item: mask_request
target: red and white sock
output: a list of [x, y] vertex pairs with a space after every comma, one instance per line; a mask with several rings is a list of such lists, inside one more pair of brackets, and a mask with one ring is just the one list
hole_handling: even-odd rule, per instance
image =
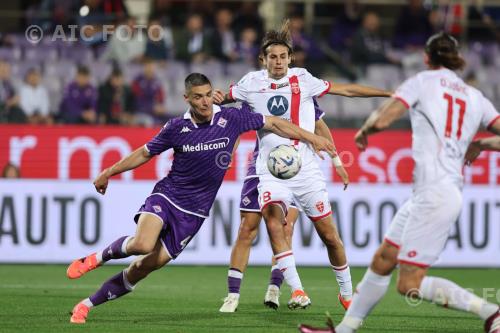
[[423, 299], [446, 307], [473, 313], [485, 320], [498, 310], [498, 305], [490, 303], [461, 287], [449, 280], [437, 277], [425, 277], [422, 281], [421, 285], [419, 289], [420, 295]]
[[303, 290], [302, 284], [296, 268], [294, 256], [292, 250], [279, 253], [274, 256], [278, 267], [283, 274], [285, 281], [290, 287], [293, 291], [298, 290]]
[[347, 263], [342, 266], [331, 266], [336, 276], [336, 279], [339, 286], [341, 296], [346, 300], [351, 300], [353, 291], [351, 278], [350, 269]]

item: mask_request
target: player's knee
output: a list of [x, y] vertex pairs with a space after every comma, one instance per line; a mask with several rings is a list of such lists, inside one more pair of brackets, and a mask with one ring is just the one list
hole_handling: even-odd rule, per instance
[[385, 258], [381, 255], [382, 254], [377, 252], [374, 256], [372, 260], [372, 262], [370, 266], [370, 269], [374, 272], [381, 275], [388, 275], [392, 273], [397, 264], [397, 261], [393, 261], [387, 258]]
[[378, 253], [379, 259], [387, 263], [395, 265], [397, 264], [397, 252], [385, 251], [383, 250]]
[[238, 241], [245, 244], [251, 244], [255, 238], [257, 234], [258, 229], [257, 228], [253, 228], [243, 225], [240, 229], [238, 235]]
[[154, 249], [155, 243], [151, 242], [138, 240], [139, 239], [135, 238], [127, 245], [127, 247], [132, 253], [137, 254], [146, 254], [151, 253]]
[[283, 207], [279, 204], [268, 204], [262, 211], [262, 215], [266, 223], [270, 220], [276, 220], [281, 224], [283, 224], [283, 219], [285, 218], [283, 210]]
[[419, 295], [419, 285], [413, 279], [403, 278], [399, 277], [397, 283], [397, 291], [402, 295], [409, 297], [418, 297]]
[[267, 207], [262, 211], [262, 215], [267, 224], [269, 220], [271, 220], [275, 218], [274, 215], [271, 210], [271, 207]]
[[146, 266], [144, 261], [142, 259], [138, 259], [131, 263], [129, 270], [130, 274], [134, 276], [139, 275], [144, 276], [148, 274], [149, 273], [149, 269], [146, 269], [147, 266]]
[[396, 248], [395, 250], [381, 246], [376, 252], [373, 258], [373, 262], [376, 266], [391, 267], [391, 271], [397, 264], [397, 255], [398, 253]]
[[141, 275], [146, 275], [153, 271], [158, 269], [162, 267], [166, 263], [163, 263], [159, 260], [148, 260], [144, 257], [137, 260], [132, 263], [130, 269], [140, 274]]

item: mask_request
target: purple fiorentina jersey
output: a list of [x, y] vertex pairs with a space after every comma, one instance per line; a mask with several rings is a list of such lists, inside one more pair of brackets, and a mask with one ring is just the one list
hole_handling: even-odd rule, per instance
[[[252, 160], [248, 162], [248, 166], [247, 173], [245, 179], [250, 178], [258, 177], [256, 174], [256, 160], [258, 156], [259, 152], [259, 144], [257, 140], [256, 143], [252, 156]], [[317, 121], [322, 118], [325, 114], [321, 109], [318, 104], [316, 98], [313, 98], [314, 105], [315, 109], [315, 120]]]
[[231, 160], [234, 145], [239, 135], [247, 131], [261, 129], [264, 125], [264, 115], [253, 113], [247, 104], [243, 104], [241, 109], [213, 106], [214, 114], [211, 123], [196, 124], [192, 121], [190, 111], [186, 112], [184, 116], [175, 118], [168, 122], [154, 138], [145, 145], [151, 155], [156, 155], [170, 148], [174, 148], [174, 159], [169, 174], [155, 185], [153, 192], [161, 195], [178, 209], [191, 214], [203, 217], [208, 217], [210, 209], [223, 180], [226, 170]]

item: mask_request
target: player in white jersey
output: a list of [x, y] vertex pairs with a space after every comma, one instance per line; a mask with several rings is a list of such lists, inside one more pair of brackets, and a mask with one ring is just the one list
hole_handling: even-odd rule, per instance
[[[259, 179], [256, 174], [255, 165], [259, 147], [257, 141], [255, 148], [248, 166], [247, 174], [241, 191], [240, 212], [241, 220], [236, 240], [233, 245], [227, 279], [228, 294], [223, 303], [219, 311], [222, 312], [235, 312], [238, 308], [240, 297], [240, 288], [246, 268], [247, 268], [251, 246], [257, 235], [262, 217], [259, 207], [259, 196], [258, 189]], [[280, 288], [284, 279], [283, 274], [278, 268], [273, 256], [270, 280], [264, 298], [264, 305], [273, 309], [277, 309], [280, 305], [279, 299], [280, 295]], [[314, 100], [315, 114], [315, 134], [326, 138], [334, 144], [332, 134], [326, 123], [323, 120], [324, 113], [319, 107], [316, 100]], [[299, 212], [296, 206], [292, 203], [286, 217], [287, 222], [285, 227], [285, 231], [287, 242], [291, 243], [295, 223], [299, 216]], [[343, 166], [339, 165], [334, 169], [344, 184], [344, 190], [349, 182], [348, 175]], [[348, 304], [341, 303], [346, 308]]]
[[[305, 308], [312, 303], [304, 291], [295, 266], [295, 261], [290, 245], [287, 241], [283, 225], [290, 202], [295, 202], [314, 223], [314, 227], [327, 248], [329, 258], [345, 301], [349, 301], [352, 294], [351, 279], [344, 248], [334, 224], [326, 186], [326, 182], [317, 162], [315, 154], [308, 146], [296, 141], [282, 140], [267, 131], [258, 131], [259, 153], [257, 160], [256, 172], [259, 177], [259, 203], [271, 242], [271, 246], [279, 269], [283, 272], [284, 278], [292, 290], [292, 297], [288, 304], [289, 308]], [[254, 111], [266, 115], [276, 115], [288, 120], [300, 127], [315, 132], [315, 118], [313, 97], [320, 97], [328, 93], [352, 97], [387, 97], [391, 94], [379, 89], [352, 84], [334, 84], [315, 78], [304, 68], [289, 68], [292, 58], [292, 44], [287, 22], [277, 31], [268, 31], [262, 42], [261, 51], [266, 69], [248, 73], [230, 91], [227, 96], [217, 92], [213, 99], [217, 102], [240, 100], [248, 103]], [[301, 155], [302, 167], [299, 173], [291, 179], [281, 180], [271, 175], [267, 167], [267, 158], [271, 149], [281, 144], [295, 145]]]
[[427, 276], [427, 270], [438, 258], [444, 247], [451, 228], [459, 216], [462, 203], [462, 169], [467, 148], [481, 125], [496, 134], [500, 134], [500, 115], [491, 103], [476, 89], [464, 83], [453, 71], [462, 68], [466, 64], [458, 52], [458, 43], [454, 38], [444, 33], [439, 33], [429, 39], [426, 46], [425, 61], [429, 69], [409, 78], [397, 89], [392, 99], [383, 105], [369, 117], [354, 139], [358, 148], [364, 150], [368, 144], [367, 137], [372, 134], [384, 130], [409, 109], [413, 135], [412, 150], [415, 163], [413, 192], [409, 200], [399, 209], [392, 222], [384, 240], [375, 254], [370, 266], [359, 285], [349, 308], [340, 324], [334, 328], [331, 322], [328, 328], [319, 329], [304, 325], [299, 328], [303, 332], [326, 332], [349, 333], [357, 331], [361, 326], [362, 322], [385, 294], [389, 285], [392, 271], [400, 264], [396, 290], [407, 297], [418, 298], [451, 308], [474, 313], [485, 321], [485, 331], [491, 333], [500, 333], [500, 315], [498, 305], [490, 303], [444, 278]]

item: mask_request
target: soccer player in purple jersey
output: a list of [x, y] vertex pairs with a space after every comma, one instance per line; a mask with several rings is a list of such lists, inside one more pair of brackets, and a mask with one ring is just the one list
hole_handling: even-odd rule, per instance
[[[223, 303], [219, 311], [231, 313], [236, 311], [238, 307], [240, 296], [240, 286], [248, 263], [251, 246], [256, 237], [262, 216], [259, 208], [258, 197], [258, 189], [259, 179], [256, 173], [256, 160], [259, 150], [258, 142], [256, 142], [252, 160], [250, 162], [241, 192], [240, 211], [240, 215], [241, 221], [237, 238], [232, 249], [227, 279], [228, 294]], [[284, 279], [283, 273], [279, 269], [273, 255], [270, 281], [264, 299], [264, 305], [273, 309], [277, 309], [279, 305], [280, 288]], [[315, 98], [314, 100], [315, 118], [316, 122], [315, 127], [315, 134], [322, 136], [329, 140], [334, 144], [332, 135], [327, 125], [323, 120], [324, 113], [320, 108]], [[292, 204], [286, 217], [287, 222], [285, 226], [285, 231], [287, 242], [291, 244], [294, 226], [299, 214], [298, 208]], [[344, 167], [341, 165], [336, 167], [336, 171], [346, 186], [349, 182], [348, 175]]]
[[73, 279], [78, 278], [110, 260], [123, 258], [133, 255], [141, 255], [126, 269], [110, 278], [92, 295], [76, 304], [73, 310], [70, 322], [81, 324], [85, 323], [89, 310], [93, 307], [122, 296], [132, 291], [137, 283], [153, 271], [160, 268], [179, 255], [197, 233], [203, 222], [208, 215], [222, 181], [228, 165], [221, 165], [221, 155], [230, 156], [236, 141], [241, 133], [251, 130], [264, 129], [279, 135], [308, 142], [318, 152], [322, 150], [333, 156], [335, 151], [331, 142], [293, 125], [288, 121], [251, 112], [248, 106], [244, 103], [241, 109], [213, 106], [212, 85], [204, 74], [192, 73], [185, 80], [185, 99], [191, 107], [183, 116], [170, 120], [152, 140], [109, 168], [105, 169], [94, 181], [95, 188], [100, 194], [105, 194], [110, 177], [138, 167], [164, 151], [174, 148], [174, 158], [171, 170], [167, 176], [158, 182], [135, 216], [137, 227], [135, 235], [121, 237], [101, 251], [75, 261], [67, 268], [67, 276]]

